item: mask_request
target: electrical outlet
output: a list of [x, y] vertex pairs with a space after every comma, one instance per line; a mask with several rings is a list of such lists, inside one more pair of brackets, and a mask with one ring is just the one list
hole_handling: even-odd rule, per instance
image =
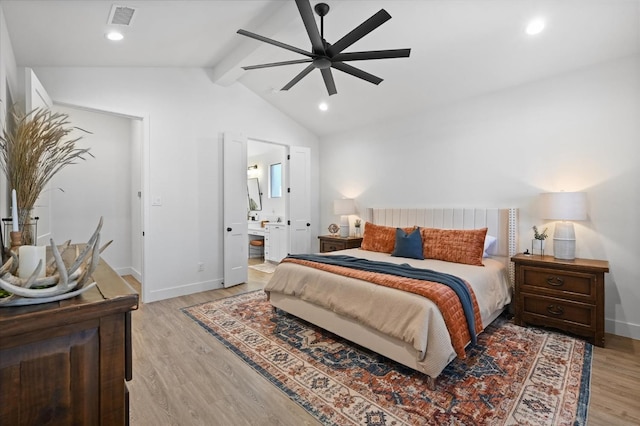
[[198, 262], [198, 271], [201, 272], [205, 270], [205, 266], [203, 262]]

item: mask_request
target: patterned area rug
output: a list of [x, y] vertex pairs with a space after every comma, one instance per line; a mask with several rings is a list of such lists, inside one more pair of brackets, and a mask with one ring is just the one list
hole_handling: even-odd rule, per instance
[[263, 291], [255, 291], [183, 309], [183, 311], [268, 380], [322, 423], [328, 425], [367, 425], [372, 426], [395, 425], [586, 425], [589, 395], [592, 348], [588, 343], [553, 332], [515, 326], [510, 320], [500, 317], [480, 335], [476, 346], [467, 349], [467, 360], [454, 360], [439, 377], [437, 391], [428, 390], [423, 375], [280, 311], [274, 312]]

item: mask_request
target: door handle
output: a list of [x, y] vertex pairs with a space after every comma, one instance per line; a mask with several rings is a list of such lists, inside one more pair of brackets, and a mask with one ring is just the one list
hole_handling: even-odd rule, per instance
[[231, 232], [232, 230], [232, 228], [231, 227], [227, 227], [226, 231], [227, 229], [227, 232]]
[[310, 227], [310, 223], [307, 223], [306, 226], [309, 227]]

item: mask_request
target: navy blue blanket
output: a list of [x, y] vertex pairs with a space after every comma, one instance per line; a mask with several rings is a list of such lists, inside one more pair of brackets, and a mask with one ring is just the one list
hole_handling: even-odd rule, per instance
[[472, 343], [475, 344], [477, 340], [473, 305], [471, 293], [465, 282], [460, 278], [453, 275], [431, 270], [415, 268], [407, 264], [398, 264], [387, 262], [376, 261], [344, 255], [328, 255], [298, 254], [286, 256], [290, 258], [310, 261], [337, 266], [341, 266], [364, 271], [373, 272], [440, 283], [448, 286], [454, 291], [460, 300], [466, 319], [468, 328]]

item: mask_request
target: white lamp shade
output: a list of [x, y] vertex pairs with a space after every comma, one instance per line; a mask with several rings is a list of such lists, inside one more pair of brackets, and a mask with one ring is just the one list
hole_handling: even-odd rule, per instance
[[339, 215], [351, 215], [356, 214], [355, 203], [355, 199], [340, 199], [334, 201], [334, 214]]
[[553, 220], [587, 220], [587, 198], [585, 192], [554, 192], [550, 193], [541, 193], [541, 214], [543, 218]]

